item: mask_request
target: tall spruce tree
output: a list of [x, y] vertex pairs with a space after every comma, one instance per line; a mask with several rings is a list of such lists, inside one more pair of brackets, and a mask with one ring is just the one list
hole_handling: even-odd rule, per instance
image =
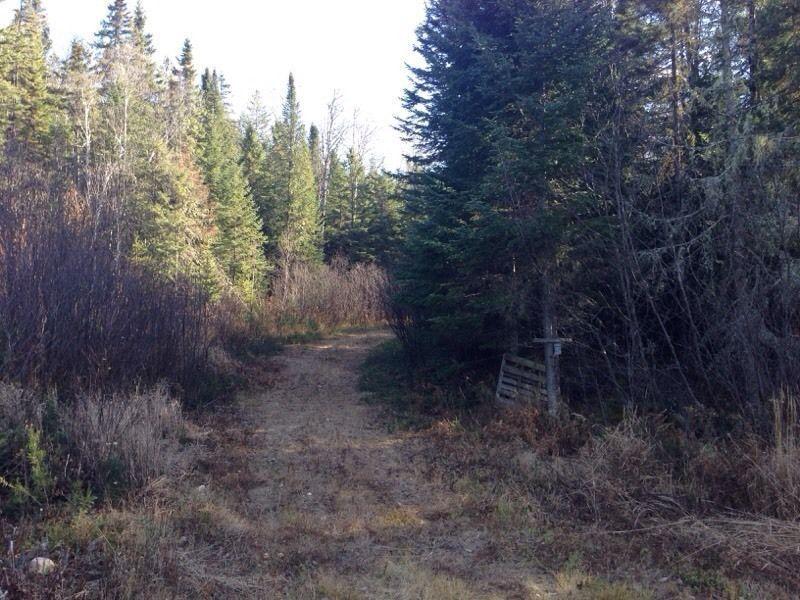
[[266, 151], [263, 142], [257, 132], [256, 127], [252, 124], [246, 124], [242, 136], [242, 145], [241, 164], [243, 173], [256, 208], [264, 207], [267, 200], [267, 181], [265, 169], [266, 165]]
[[154, 55], [155, 51], [152, 34], [147, 31], [147, 18], [140, 0], [136, 6], [132, 22], [132, 35], [134, 43], [142, 52], [148, 56]]
[[200, 125], [198, 144], [199, 160], [209, 192], [214, 211], [217, 231], [213, 246], [213, 251], [222, 271], [236, 290], [246, 298], [253, 299], [261, 286], [267, 267], [263, 252], [264, 240], [261, 230], [261, 225], [240, 164], [240, 148], [237, 129], [227, 113], [223, 97], [222, 82], [215, 72], [206, 71], [202, 77]]
[[104, 50], [118, 47], [130, 39], [133, 32], [133, 20], [128, 7], [126, 0], [115, 0], [108, 6], [107, 15], [101, 26], [96, 36], [96, 47]]
[[319, 214], [313, 168], [297, 95], [294, 78], [290, 75], [281, 117], [273, 126], [272, 139], [267, 155], [267, 186], [262, 215], [270, 246], [286, 265], [296, 262], [312, 261], [321, 259]]
[[178, 62], [180, 69], [180, 74], [183, 81], [187, 86], [194, 86], [196, 83], [197, 73], [194, 62], [194, 55], [192, 43], [188, 38], [184, 42]]
[[23, 4], [17, 13], [13, 24], [0, 32], [0, 132], [5, 142], [14, 145], [9, 150], [18, 155], [42, 155], [46, 150], [47, 138], [53, 123], [55, 102], [48, 85], [48, 71], [46, 53], [46, 22], [43, 12], [29, 2]]
[[[512, 349], [543, 335], [541, 310], [544, 288], [563, 243], [569, 214], [575, 213], [580, 199], [570, 178], [580, 171], [584, 154], [581, 127], [588, 92], [604, 43], [601, 3], [581, 2], [563, 4], [553, 1], [534, 3], [458, 0], [434, 0], [428, 7], [427, 19], [419, 31], [419, 48], [426, 65], [412, 70], [417, 83], [406, 94], [405, 105], [410, 115], [403, 128], [418, 147], [417, 169], [408, 177], [410, 229], [401, 278], [400, 300], [415, 317], [421, 334], [429, 340], [429, 347], [465, 361]], [[570, 61], [550, 61], [554, 47]]]

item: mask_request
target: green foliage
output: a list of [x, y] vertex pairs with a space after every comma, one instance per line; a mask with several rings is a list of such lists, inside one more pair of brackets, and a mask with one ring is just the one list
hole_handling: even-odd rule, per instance
[[[443, 2], [432, 3], [426, 23], [420, 31], [421, 52], [428, 66], [414, 70], [418, 84], [406, 94], [406, 104], [412, 116], [403, 126], [423, 152], [419, 169], [408, 176], [408, 208], [411, 218], [405, 259], [398, 273], [403, 287], [398, 301], [412, 311], [431, 342], [459, 360], [470, 361], [490, 353], [499, 354], [523, 340], [535, 337], [539, 322], [537, 297], [543, 276], [553, 270], [571, 220], [581, 209], [573, 180], [586, 162], [581, 125], [604, 41], [602, 12], [590, 3], [500, 3], [486, 11], [483, 3]], [[552, 61], [553, 48], [571, 59]]]
[[262, 207], [261, 213], [267, 202], [268, 187], [266, 168], [266, 151], [264, 143], [259, 136], [255, 125], [248, 123], [244, 129], [242, 139], [242, 149], [241, 164], [244, 176], [256, 207]]
[[221, 269], [235, 289], [246, 299], [254, 299], [268, 269], [262, 250], [264, 242], [261, 230], [261, 225], [240, 164], [240, 151], [236, 127], [228, 116], [223, 97], [223, 84], [217, 74], [206, 71], [203, 77], [202, 92], [201, 126], [198, 142], [199, 160], [215, 211], [216, 237], [213, 242], [212, 249]]
[[151, 200], [144, 206], [141, 225], [138, 229], [132, 250], [133, 258], [151, 270], [174, 281], [187, 276], [213, 294], [220, 289], [224, 278], [217, 268], [211, 245], [213, 238], [212, 210], [201, 176], [191, 160], [178, 156], [159, 146], [155, 151], [152, 167], [146, 180], [141, 182], [142, 188], [146, 185], [151, 188], [147, 193]]
[[[402, 198], [396, 178], [376, 168], [366, 171], [352, 150], [346, 163], [335, 161], [331, 172], [331, 187], [327, 217], [325, 255], [331, 259], [340, 255], [352, 263], [375, 262], [386, 265], [391, 264], [395, 261], [402, 234]], [[358, 175], [354, 176], [351, 170], [358, 170]]]
[[419, 50], [425, 64], [412, 70], [415, 81], [404, 100], [409, 115], [402, 128], [418, 149], [414, 168], [405, 180], [407, 235], [399, 269], [398, 318], [422, 359], [463, 366], [467, 370], [495, 370], [502, 353], [534, 345], [535, 338], [548, 337], [544, 305], [554, 305], [555, 332], [574, 339], [563, 372], [578, 397], [618, 395], [631, 407], [634, 402], [653, 402], [679, 409], [701, 400], [726, 411], [735, 405], [763, 418], [765, 402], [790, 381], [788, 374], [800, 361], [800, 347], [792, 340], [798, 321], [797, 251], [800, 228], [784, 217], [798, 208], [789, 190], [799, 181], [795, 161], [797, 124], [796, 95], [797, 7], [788, 3], [718, 3], [701, 0], [678, 0], [665, 4], [542, 1], [434, 0], [419, 31]]
[[42, 445], [42, 440], [41, 433], [29, 425], [26, 430], [27, 436], [26, 449], [25, 449], [30, 475], [30, 488], [34, 497], [40, 500], [46, 499], [53, 482], [48, 468], [46, 462], [46, 453]]
[[[54, 480], [47, 463], [47, 453], [43, 445], [42, 432], [28, 424], [22, 431], [3, 431], [0, 435], [0, 458], [4, 451], [18, 452], [19, 456], [15, 458], [5, 457], [2, 462], [7, 465], [17, 462], [20, 479], [10, 480], [0, 475], [0, 495], [4, 489], [9, 493], [7, 511], [11, 513], [28, 510], [33, 506], [40, 506], [48, 500], [54, 484]], [[22, 443], [18, 445], [18, 441], [9, 438], [18, 436], [22, 438]]]
[[107, 7], [107, 15], [101, 26], [101, 28], [96, 36], [96, 46], [103, 50], [119, 47], [129, 39], [133, 30], [133, 21], [126, 0], [115, 0]]
[[70, 507], [72, 513], [80, 515], [88, 513], [94, 506], [97, 499], [90, 489], [83, 487], [80, 482], [76, 481], [73, 484], [68, 500], [68, 504]]
[[286, 263], [315, 261], [320, 259], [320, 221], [311, 151], [307, 143], [305, 127], [302, 123], [294, 78], [290, 76], [286, 95], [280, 120], [273, 126], [272, 139], [267, 152], [265, 192], [261, 211], [267, 237], [272, 252]]
[[34, 10], [21, 10], [13, 25], [0, 30], [0, 136], [0, 141], [14, 143], [14, 152], [23, 152], [41, 156], [45, 151], [55, 112], [55, 102], [48, 87], [48, 71], [46, 61], [46, 26], [43, 14]]

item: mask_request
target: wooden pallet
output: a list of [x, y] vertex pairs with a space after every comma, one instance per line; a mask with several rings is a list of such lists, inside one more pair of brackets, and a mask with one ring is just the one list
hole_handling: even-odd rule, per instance
[[503, 360], [496, 393], [496, 400], [503, 404], [514, 404], [538, 402], [547, 400], [546, 380], [546, 367], [542, 364], [513, 355], [505, 354]]

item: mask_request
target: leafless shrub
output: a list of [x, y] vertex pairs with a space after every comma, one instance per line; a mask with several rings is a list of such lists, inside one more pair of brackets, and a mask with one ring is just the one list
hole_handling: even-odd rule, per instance
[[75, 473], [78, 478], [92, 481], [103, 488], [111, 477], [123, 478], [118, 483], [133, 487], [142, 487], [155, 478], [170, 471], [179, 455], [175, 447], [183, 427], [180, 407], [163, 386], [148, 391], [102, 397], [97, 395], [81, 395], [69, 409], [63, 410], [61, 417], [65, 434], [76, 459]]
[[5, 432], [21, 429], [28, 425], [32, 425], [37, 428], [41, 428], [45, 405], [44, 400], [39, 396], [14, 385], [0, 383], [0, 437]]
[[140, 381], [153, 384], [164, 378], [190, 382], [203, 364], [207, 346], [208, 312], [206, 295], [188, 281], [167, 282], [127, 261], [115, 231], [113, 216], [89, 212], [75, 193], [52, 191], [43, 177], [21, 175], [15, 171], [0, 186], [0, 376], [43, 389], [53, 387], [74, 389], [124, 387]]
[[351, 265], [341, 259], [335, 259], [331, 265], [315, 264], [296, 264], [277, 278], [267, 309], [276, 321], [278, 328], [289, 328], [298, 324], [312, 325], [328, 330], [346, 326], [369, 326], [384, 322], [387, 317], [388, 276], [384, 270], [374, 264], [359, 264]]

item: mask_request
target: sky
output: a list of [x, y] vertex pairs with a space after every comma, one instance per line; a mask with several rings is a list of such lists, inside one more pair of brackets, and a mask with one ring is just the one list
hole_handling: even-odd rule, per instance
[[[403, 167], [402, 154], [409, 151], [394, 129], [396, 118], [402, 114], [400, 97], [408, 81], [407, 62], [415, 62], [413, 50], [416, 28], [424, 18], [425, 0], [226, 0], [222, 2], [206, 0], [142, 0], [160, 58], [177, 56], [185, 38], [192, 39], [198, 69], [217, 68], [231, 85], [233, 109], [238, 112], [244, 110], [251, 96], [258, 90], [271, 111], [278, 112], [290, 72], [294, 72], [304, 118], [308, 122], [322, 123], [326, 105], [336, 90], [342, 95], [348, 116], [357, 108], [361, 117], [375, 129], [371, 147], [374, 154], [385, 159], [385, 166], [391, 169]], [[63, 57], [73, 38], [91, 40], [105, 15], [109, 0], [44, 0], [55, 50]], [[7, 23], [18, 0], [5, 0], [0, 6], [2, 21]]]

